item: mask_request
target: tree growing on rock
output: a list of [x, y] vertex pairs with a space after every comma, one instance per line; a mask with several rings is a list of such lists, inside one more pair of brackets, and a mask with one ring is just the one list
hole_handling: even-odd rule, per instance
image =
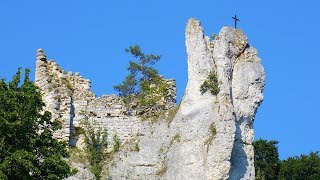
[[164, 79], [159, 75], [157, 70], [153, 67], [155, 63], [159, 61], [161, 57], [160, 55], [148, 54], [144, 54], [141, 49], [139, 45], [134, 45], [125, 50], [132, 55], [137, 61], [129, 61], [129, 67], [127, 68], [129, 72], [124, 81], [120, 84], [114, 86], [114, 89], [119, 92], [119, 96], [123, 97], [125, 103], [129, 104], [137, 100], [138, 106], [143, 107], [152, 106], [160, 102], [167, 95], [168, 85]]
[[21, 70], [20, 68], [13, 78], [11, 82], [7, 83], [2, 78], [0, 81], [0, 163], [0, 179], [62, 179], [68, 177], [72, 173], [71, 169], [64, 159], [68, 157], [67, 147], [67, 143], [53, 138], [53, 132], [62, 127], [58, 121], [51, 121], [51, 115], [48, 111], [43, 112], [43, 103], [39, 89], [29, 79], [29, 69], [25, 70], [24, 82], [20, 82], [21, 76]]
[[103, 129], [95, 127], [94, 126], [88, 119], [89, 118], [85, 118], [83, 122], [84, 129], [83, 131], [85, 147], [85, 152], [86, 152], [90, 167], [90, 171], [93, 173], [97, 180], [100, 180], [103, 166], [103, 163], [106, 158], [107, 154], [108, 143], [107, 138], [108, 134], [107, 129]]

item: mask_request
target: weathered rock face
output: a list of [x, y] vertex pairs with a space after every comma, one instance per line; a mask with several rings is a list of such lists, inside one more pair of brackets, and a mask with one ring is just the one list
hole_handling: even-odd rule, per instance
[[[254, 179], [255, 175], [253, 163], [254, 157], [252, 144], [253, 140], [253, 121], [258, 107], [263, 99], [262, 93], [265, 82], [265, 73], [256, 50], [249, 45], [246, 36], [239, 30], [229, 27], [224, 27], [213, 41], [204, 35], [200, 22], [194, 19], [189, 19], [186, 30], [186, 43], [188, 58], [188, 83], [178, 111], [169, 127], [163, 122], [151, 125], [139, 137], [140, 152], [125, 152], [117, 157], [122, 160], [115, 159], [115, 165], [110, 168], [110, 177], [117, 179], [206, 179]], [[217, 74], [220, 90], [216, 97], [208, 92], [201, 95], [200, 87], [213, 69]], [[211, 130], [216, 129], [216, 134]]]
[[[172, 84], [168, 104], [168, 110], [156, 121], [142, 121], [132, 112], [128, 113], [117, 96], [109, 95], [97, 98], [90, 90], [90, 82], [78, 75], [68, 74], [58, 68], [54, 62], [48, 61], [42, 50], [38, 50], [37, 61], [36, 82], [42, 89], [47, 107], [55, 116], [64, 119], [64, 129], [60, 136], [69, 138], [71, 144], [77, 144], [77, 138], [72, 136], [75, 127], [80, 126], [79, 122], [83, 117], [80, 112], [85, 112], [89, 114], [93, 114], [92, 118], [98, 121], [100, 126], [108, 128], [111, 133], [118, 133], [122, 142], [120, 152], [104, 167], [109, 169], [109, 179], [214, 179], [254, 179], [255, 175], [253, 163], [254, 155], [252, 143], [254, 134], [253, 123], [256, 111], [263, 99], [263, 90], [265, 83], [265, 73], [255, 49], [248, 44], [247, 38], [240, 30], [229, 27], [223, 27], [218, 36], [213, 40], [204, 35], [200, 22], [194, 19], [189, 19], [186, 29], [186, 45], [188, 57], [188, 83], [183, 97], [179, 107], [172, 107], [175, 100], [175, 82], [171, 80]], [[217, 95], [213, 95], [209, 92], [201, 93], [200, 86], [207, 78], [211, 71], [216, 71], [220, 90]], [[56, 81], [59, 85], [53, 92], [49, 90]], [[50, 73], [54, 71], [54, 77], [59, 77], [58, 79], [50, 78]], [[68, 92], [68, 82], [73, 88]], [[72, 179], [82, 179], [79, 174]]]
[[[199, 21], [190, 18], [187, 26], [186, 33], [186, 42], [188, 57], [188, 84], [178, 112], [172, 124], [174, 131], [179, 132], [181, 137], [181, 143], [169, 149], [168, 156], [168, 165], [167, 178], [181, 179], [254, 179], [255, 175], [253, 161], [254, 157], [252, 144], [253, 140], [253, 122], [256, 111], [263, 99], [262, 93], [265, 82], [265, 75], [264, 70], [257, 55], [257, 51], [248, 45], [246, 36], [239, 30], [229, 27], [223, 27], [216, 39], [210, 42], [208, 37], [205, 37]], [[211, 70], [216, 71], [218, 78], [220, 90], [218, 95], [214, 96], [208, 93], [202, 94], [198, 91], [200, 86]], [[216, 135], [210, 144], [206, 144], [210, 134], [209, 128], [213, 123], [216, 128]]]

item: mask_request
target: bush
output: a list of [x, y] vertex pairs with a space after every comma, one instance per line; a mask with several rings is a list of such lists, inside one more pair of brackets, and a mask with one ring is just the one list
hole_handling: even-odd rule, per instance
[[220, 90], [218, 82], [218, 79], [215, 71], [213, 70], [212, 70], [205, 81], [203, 83], [200, 87], [200, 92], [203, 93], [207, 92], [208, 90], [210, 91], [212, 95], [216, 95], [218, 94]]
[[95, 127], [92, 126], [94, 125], [90, 123], [87, 118], [86, 118], [83, 123], [84, 127], [84, 134], [83, 132], [85, 145], [85, 150], [88, 156], [89, 166], [90, 164], [90, 170], [95, 176], [98, 180], [101, 179], [101, 175], [103, 164], [102, 164], [106, 157], [107, 153], [108, 142], [107, 141], [107, 136], [108, 134], [107, 129], [103, 129]]
[[217, 132], [216, 131], [215, 123], [214, 122], [210, 124], [209, 127], [209, 136], [205, 142], [205, 144], [210, 145], [212, 144], [212, 142], [215, 137]]
[[113, 144], [114, 142], [113, 147], [113, 153], [115, 153], [119, 151], [121, 143], [119, 138], [117, 134], [114, 134], [113, 139]]

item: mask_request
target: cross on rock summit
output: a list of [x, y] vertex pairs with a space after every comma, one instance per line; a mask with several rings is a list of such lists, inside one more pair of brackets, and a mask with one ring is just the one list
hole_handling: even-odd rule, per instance
[[236, 30], [237, 28], [237, 21], [241, 21], [237, 18], [237, 15], [233, 16], [235, 17], [231, 17], [234, 19], [235, 25], [234, 26]]

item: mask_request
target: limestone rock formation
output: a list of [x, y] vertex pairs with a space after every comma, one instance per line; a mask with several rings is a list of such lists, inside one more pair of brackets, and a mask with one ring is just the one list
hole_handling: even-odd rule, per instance
[[[205, 35], [199, 21], [190, 18], [186, 28], [186, 43], [188, 58], [188, 83], [178, 111], [169, 127], [162, 121], [149, 126], [139, 139], [140, 152], [123, 152], [115, 161], [115, 165], [110, 168], [110, 177], [117, 179], [201, 179], [205, 180], [210, 179], [216, 180], [221, 179], [254, 179], [255, 175], [253, 163], [254, 157], [252, 144], [253, 140], [253, 123], [256, 111], [263, 99], [262, 93], [265, 83], [265, 73], [256, 50], [249, 45], [246, 37], [240, 30], [229, 27], [223, 27], [218, 36], [212, 41]], [[201, 95], [200, 87], [213, 69], [217, 74], [220, 90], [216, 97], [208, 92]]]
[[[252, 143], [254, 135], [253, 124], [256, 112], [263, 99], [263, 91], [265, 83], [265, 73], [256, 50], [248, 44], [248, 40], [241, 30], [230, 27], [223, 27], [217, 37], [213, 40], [203, 34], [203, 30], [198, 20], [189, 19], [186, 29], [186, 45], [188, 57], [188, 83], [180, 105], [175, 108], [176, 89], [174, 80], [169, 80], [170, 88], [166, 109], [155, 117], [149, 117], [143, 121], [134, 111], [128, 112], [119, 98], [114, 95], [107, 95], [97, 98], [90, 89], [90, 81], [85, 79], [78, 74], [66, 73], [53, 61], [48, 61], [41, 48], [37, 53], [36, 83], [42, 90], [47, 110], [52, 112], [54, 118], [59, 118], [63, 123], [63, 129], [56, 137], [68, 140], [71, 145], [78, 145], [78, 138], [75, 134], [77, 127], [81, 126], [80, 122], [84, 115], [90, 115], [91, 119], [97, 120], [99, 125], [108, 129], [111, 137], [114, 133], [119, 134], [122, 144], [119, 152], [115, 154], [114, 158], [105, 164], [109, 179], [198, 179], [208, 180], [229, 179], [233, 180], [244, 179], [254, 179], [255, 175], [253, 162], [254, 156]], [[199, 88], [212, 71], [216, 72], [220, 89], [218, 94], [214, 95], [209, 92], [201, 93]], [[81, 179], [81, 173], [69, 179]], [[79, 170], [84, 169], [83, 165], [77, 165]], [[82, 173], [88, 174], [87, 170]]]
[[[169, 149], [168, 156], [168, 169], [167, 178], [182, 179], [254, 179], [253, 152], [253, 122], [256, 111], [263, 99], [262, 93], [265, 82], [265, 75], [264, 70], [257, 55], [257, 51], [248, 44], [246, 36], [239, 30], [229, 27], [223, 27], [218, 36], [212, 42], [204, 35], [199, 21], [190, 18], [186, 30], [186, 44], [188, 56], [188, 84], [178, 112], [172, 124], [174, 131], [179, 132], [181, 139], [181, 143]], [[220, 90], [218, 95], [214, 96], [209, 93], [201, 94], [198, 89], [208, 75], [211, 70], [217, 71]], [[210, 136], [210, 131], [209, 127], [214, 125], [216, 130], [215, 138], [207, 145], [207, 140]]]

